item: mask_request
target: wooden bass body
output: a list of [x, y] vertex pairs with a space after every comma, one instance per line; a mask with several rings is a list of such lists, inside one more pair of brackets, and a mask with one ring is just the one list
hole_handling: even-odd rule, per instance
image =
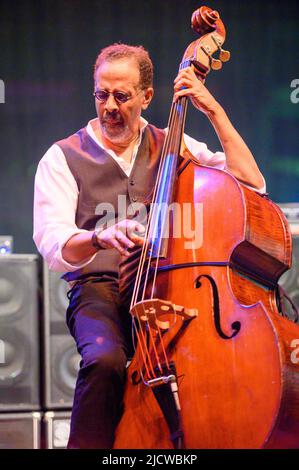
[[[175, 200], [181, 207], [188, 202], [193, 209], [192, 224], [199, 220], [201, 233], [193, 245], [184, 228], [184, 218], [175, 216], [172, 227], [181, 227], [181, 237], [170, 237], [166, 258], [159, 262], [154, 298], [166, 300], [197, 313], [192, 319], [173, 313], [166, 314], [170, 327], [162, 334], [169, 359], [175, 363], [185, 447], [214, 449], [233, 448], [299, 448], [299, 364], [294, 349], [294, 340], [299, 339], [299, 326], [279, 314], [276, 299], [276, 287], [279, 276], [290, 267], [292, 246], [288, 225], [281, 211], [273, 202], [242, 185], [227, 172], [202, 166], [191, 160], [178, 177]], [[166, 421], [151, 388], [135, 378], [140, 376], [141, 351], [139, 346], [128, 369], [124, 413], [117, 429], [114, 448], [168, 449], [173, 447]]]

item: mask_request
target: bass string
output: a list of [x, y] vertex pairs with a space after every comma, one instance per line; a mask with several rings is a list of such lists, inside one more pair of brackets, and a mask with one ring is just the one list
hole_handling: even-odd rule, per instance
[[[144, 265], [148, 251], [150, 238], [149, 235], [153, 212], [153, 204], [151, 204], [148, 218], [148, 222], [146, 228], [145, 239], [145, 243], [143, 244], [142, 251], [138, 268], [134, 287], [131, 302], [131, 308], [137, 303], [138, 299], [138, 294], [140, 290], [141, 279], [142, 273], [144, 270]], [[166, 138], [163, 147], [158, 169], [157, 179], [154, 187], [153, 196], [153, 201], [155, 201], [157, 194], [158, 186], [158, 182], [160, 178], [163, 166], [165, 156], [169, 147], [169, 138]], [[169, 119], [169, 127], [171, 127], [173, 119], [175, 107], [173, 102]]]
[[[130, 309], [132, 309], [137, 302], [138, 293], [140, 289], [141, 277], [143, 270], [144, 263], [148, 249], [149, 229], [152, 211], [152, 205], [150, 205], [150, 209], [148, 219], [148, 224], [147, 222], [145, 237], [144, 236], [145, 241], [143, 245], [139, 263], [136, 275], [136, 280], [134, 286], [131, 302]], [[164, 142], [161, 158], [159, 164], [157, 177], [154, 188], [153, 195], [153, 200], [155, 199], [157, 191], [158, 185], [157, 183], [159, 179], [161, 172], [163, 161], [163, 157], [165, 153], [166, 139]], [[172, 105], [169, 120], [170, 122], [172, 119], [173, 111], [173, 107]]]
[[[130, 310], [133, 315], [134, 307], [138, 301], [138, 296], [140, 289], [144, 267], [149, 250], [150, 238], [149, 234], [153, 215], [153, 206], [151, 203], [145, 237], [145, 242], [142, 247], [142, 250], [138, 267], [131, 301]], [[153, 366], [151, 362], [147, 344], [143, 332], [143, 326], [140, 321], [139, 315], [138, 314], [133, 317], [138, 323], [137, 327], [134, 320], [132, 323], [133, 328], [132, 333], [133, 337], [133, 330], [135, 330], [138, 343], [140, 347], [143, 361], [147, 373], [149, 377], [151, 375], [147, 366], [147, 360], [149, 361], [149, 365], [151, 369], [152, 374], [154, 374]], [[155, 201], [158, 188], [158, 183], [162, 170], [165, 157], [170, 146], [169, 135], [168, 138], [165, 139], [159, 164], [157, 177], [153, 193], [153, 201]], [[172, 104], [168, 127], [172, 129], [175, 115], [175, 103]], [[149, 269], [152, 259], [151, 255], [149, 256], [147, 274], [148, 274]], [[146, 318], [145, 308], [143, 307], [144, 318]], [[150, 327], [147, 321], [147, 331]], [[141, 368], [140, 369], [141, 376], [143, 376]], [[138, 329], [141, 333], [141, 338], [138, 331]]]
[[[172, 152], [173, 154], [178, 156], [180, 149], [186, 114], [187, 104], [187, 98], [180, 98], [176, 103], [172, 102], [171, 110], [168, 123], [168, 134], [163, 146], [162, 152], [159, 164], [156, 182], [154, 187], [153, 198], [153, 202], [155, 202], [160, 181], [166, 157]], [[149, 245], [151, 238], [148, 234], [153, 233], [152, 225], [154, 204], [151, 204], [149, 213], [149, 217], [145, 237], [145, 243], [143, 244], [141, 256], [137, 271], [136, 280], [134, 287], [131, 304], [131, 310], [138, 300], [144, 267], [149, 250]], [[150, 252], [147, 265], [146, 274], [142, 296], [142, 300], [144, 300], [149, 273], [152, 261], [152, 252]], [[153, 297], [154, 287], [155, 285], [158, 265], [159, 261], [162, 236], [159, 240], [158, 255], [155, 265], [153, 288], [152, 287], [151, 300]], [[158, 331], [164, 358], [168, 368], [168, 361], [162, 338], [160, 329], [158, 326]], [[144, 317], [147, 319], [145, 309], [143, 305]], [[142, 329], [139, 317], [138, 318], [139, 327]], [[159, 365], [156, 350], [155, 351], [157, 361]], [[163, 235], [164, 229], [164, 225], [161, 232]], [[148, 331], [151, 331], [149, 324], [148, 325]], [[146, 344], [143, 340], [143, 345], [146, 346]], [[154, 341], [152, 341], [154, 347], [155, 349]], [[176, 164], [177, 158], [176, 161], [172, 164]]]
[[[173, 134], [172, 141], [172, 152], [177, 156], [175, 164], [175, 167], [177, 167], [177, 160], [179, 153], [181, 145], [183, 131], [186, 115], [187, 103], [187, 99], [184, 97], [177, 107], [176, 120], [174, 126], [172, 130]], [[164, 231], [166, 220], [164, 216], [162, 223], [161, 235], [159, 239], [158, 255], [155, 262], [154, 274], [153, 278], [151, 295], [150, 298], [152, 299], [153, 297], [156, 280], [160, 257], [161, 248]], [[167, 207], [167, 212], [166, 217], [170, 216], [169, 215], [169, 211]]]
[[[148, 229], [146, 233], [144, 248], [142, 251], [142, 257], [140, 261], [140, 269], [138, 273], [138, 279], [135, 285], [136, 287], [135, 295], [138, 295], [140, 288], [142, 275], [145, 271], [145, 277], [143, 289], [141, 297], [141, 301], [145, 300], [146, 291], [151, 265], [153, 258], [151, 248], [149, 251], [149, 244], [153, 242], [153, 237], [157, 232], [157, 226], [159, 223], [159, 207], [156, 206], [157, 189], [159, 185], [160, 179], [162, 173], [165, 160], [170, 153], [178, 154], [179, 146], [178, 132], [176, 132], [180, 118], [180, 104], [174, 103], [173, 110], [170, 121], [169, 133], [166, 140], [166, 144], [161, 158], [162, 162], [159, 168], [158, 176], [156, 181], [153, 202], [150, 208], [149, 219], [147, 227]], [[164, 229], [165, 220], [162, 220], [162, 229], [161, 234], [158, 240], [158, 255], [156, 259], [155, 278], [156, 276], [156, 270], [159, 262], [161, 245], [162, 241], [162, 236]], [[158, 215], [155, 220], [153, 216], [156, 208], [157, 209]], [[150, 298], [153, 298], [153, 292], [155, 285], [154, 281], [152, 292]], [[144, 270], [145, 261], [148, 267]], [[134, 300], [135, 304], [137, 299], [135, 296]]]
[[[138, 301], [138, 294], [140, 291], [140, 287], [142, 279], [142, 275], [144, 272], [144, 267], [149, 250], [150, 238], [149, 234], [150, 232], [151, 223], [153, 216], [153, 206], [151, 204], [149, 214], [148, 223], [146, 228], [145, 241], [143, 245], [140, 260], [138, 267], [131, 303], [130, 309], [133, 314], [134, 310], [134, 306]], [[146, 363], [146, 356], [148, 360], [153, 374], [153, 368], [151, 363], [148, 348], [143, 333], [143, 327], [140, 321], [139, 315], [136, 315], [139, 328], [143, 339], [141, 341], [137, 325], [133, 321], [133, 327], [135, 330], [137, 338], [142, 354], [144, 365], [145, 363], [146, 371], [150, 376]], [[171, 133], [165, 140], [158, 169], [158, 173], [154, 189], [153, 200], [155, 202], [158, 187], [158, 183], [162, 170], [165, 156], [169, 150], [171, 143]], [[169, 128], [172, 129], [175, 116], [175, 103], [173, 103], [171, 109], [169, 121]], [[149, 270], [151, 264], [152, 258], [150, 253], [146, 273], [145, 287], [147, 282]], [[144, 317], [146, 318], [145, 306], [143, 306]], [[151, 330], [147, 321], [147, 331]]]
[[[158, 186], [166, 157], [171, 153], [178, 156], [180, 148], [186, 115], [187, 103], [187, 99], [185, 98], [172, 104], [168, 127], [169, 131], [166, 141], [163, 148], [158, 170], [158, 174], [154, 188], [153, 201], [154, 203], [157, 196]], [[137, 272], [135, 285], [132, 297], [131, 310], [137, 302], [145, 263], [147, 259], [147, 266], [142, 296], [142, 300], [144, 300], [149, 273], [151, 265], [153, 259], [151, 250], [148, 259], [147, 258], [148, 250], [151, 239], [149, 233], [155, 233], [152, 228], [153, 226], [153, 205], [151, 205], [145, 238], [145, 242], [142, 249], [141, 257]], [[134, 323], [138, 341], [142, 351], [143, 361], [146, 369], [146, 373], [150, 376], [149, 370], [146, 363], [146, 356], [152, 373], [156, 375], [154, 371], [153, 365], [143, 331], [139, 316], [137, 315], [139, 327], [142, 337], [142, 342], [140, 336]], [[146, 327], [149, 334], [149, 338], [160, 373], [163, 372], [161, 361], [159, 356], [148, 320], [146, 320]], [[156, 323], [163, 357], [167, 368], [169, 368], [169, 364], [160, 328]], [[156, 280], [157, 271], [160, 255], [162, 236], [159, 239], [158, 255], [156, 259], [152, 292], [150, 298], [153, 299], [153, 293]], [[163, 235], [165, 220], [162, 220], [162, 233]], [[144, 305], [143, 307], [144, 318], [147, 318]], [[176, 166], [177, 159], [172, 163]], [[157, 219], [154, 223], [158, 223]]]

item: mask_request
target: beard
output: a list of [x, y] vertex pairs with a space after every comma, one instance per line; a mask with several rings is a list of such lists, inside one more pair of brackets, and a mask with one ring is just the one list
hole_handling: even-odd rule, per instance
[[106, 113], [99, 119], [100, 123], [101, 130], [105, 137], [114, 143], [118, 143], [123, 141], [127, 137], [128, 129], [121, 115], [117, 112], [113, 113]]

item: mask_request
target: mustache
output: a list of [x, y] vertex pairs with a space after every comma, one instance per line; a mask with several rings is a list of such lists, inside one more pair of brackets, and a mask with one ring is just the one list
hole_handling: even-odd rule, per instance
[[118, 123], [123, 123], [123, 119], [121, 115], [116, 111], [117, 112], [110, 112], [112, 113], [107, 112], [104, 114], [101, 121], [102, 121], [102, 123], [108, 122], [109, 123], [110, 121]]

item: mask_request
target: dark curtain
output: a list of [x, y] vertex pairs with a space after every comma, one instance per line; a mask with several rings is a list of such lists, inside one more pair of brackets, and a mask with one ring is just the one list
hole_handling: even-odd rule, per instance
[[[172, 85], [183, 53], [189, 42], [197, 38], [190, 28], [191, 13], [201, 5], [194, 0], [154, 0], [150, 1], [114, 0], [39, 0], [0, 0], [0, 78], [5, 89], [5, 103], [0, 103], [1, 169], [0, 234], [13, 234], [16, 252], [35, 252], [32, 236], [32, 207], [34, 174], [39, 160], [52, 143], [83, 127], [95, 114], [93, 98], [93, 64], [100, 49], [108, 44], [119, 41], [131, 44], [141, 44], [150, 51], [155, 67], [155, 98], [145, 117], [158, 126], [166, 127], [172, 96]], [[233, 122], [252, 150], [265, 176], [270, 197], [277, 202], [299, 201], [299, 148], [298, 139], [299, 105], [291, 101], [291, 81], [299, 79], [298, 58], [298, 1], [256, 1], [246, 2], [223, 0], [208, 5], [219, 10], [227, 29], [227, 40], [224, 46], [232, 52], [231, 61], [219, 72], [213, 72], [207, 77], [206, 85], [225, 108]], [[219, 150], [219, 143], [208, 121], [190, 106], [187, 121], [187, 132], [199, 140], [205, 141], [212, 150]]]

